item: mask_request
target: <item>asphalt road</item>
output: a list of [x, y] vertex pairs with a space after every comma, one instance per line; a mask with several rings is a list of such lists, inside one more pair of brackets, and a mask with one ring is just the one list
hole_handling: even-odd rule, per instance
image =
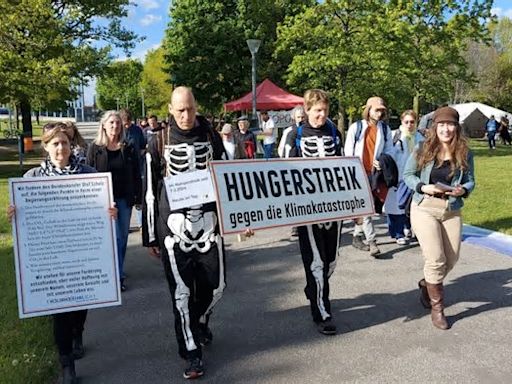
[[[422, 261], [418, 246], [399, 247], [385, 235], [383, 222], [379, 221], [379, 239], [386, 259], [376, 260], [350, 246], [349, 227], [345, 227], [337, 268], [330, 281], [333, 316], [340, 332], [335, 336], [323, 336], [316, 331], [310, 316], [308, 304], [303, 294], [304, 274], [296, 240], [288, 238], [288, 228], [259, 232], [248, 241], [238, 242], [234, 236], [227, 236], [227, 288], [211, 320], [215, 340], [204, 352], [206, 374], [199, 382], [215, 383], [511, 383], [512, 317], [512, 258], [464, 242], [460, 260], [446, 283], [447, 313], [453, 329], [442, 331], [431, 326], [429, 313], [419, 305], [416, 284], [422, 273]], [[128, 291], [123, 294], [123, 306], [90, 311], [85, 333], [86, 356], [76, 364], [81, 384], [181, 383], [184, 364], [177, 354], [170, 297], [160, 262], [150, 258], [140, 244], [140, 233], [132, 233], [126, 263]]]

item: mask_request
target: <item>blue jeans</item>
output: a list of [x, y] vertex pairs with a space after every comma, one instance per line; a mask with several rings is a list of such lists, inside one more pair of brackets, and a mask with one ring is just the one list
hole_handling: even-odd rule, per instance
[[126, 253], [128, 238], [131, 216], [132, 210], [132, 206], [129, 206], [126, 199], [115, 199], [116, 207], [118, 210], [118, 216], [116, 222], [116, 238], [118, 254], [119, 270], [119, 275], [122, 280], [124, 277], [124, 273], [123, 266]]
[[496, 145], [495, 138], [496, 132], [487, 132], [487, 134], [489, 146], [490, 149], [494, 148]]
[[410, 223], [407, 216], [404, 214], [397, 215], [389, 214], [387, 216], [387, 221], [389, 233], [390, 236], [395, 239], [402, 238], [404, 237], [404, 228], [410, 229]]
[[276, 143], [271, 143], [273, 144], [265, 144], [263, 145], [264, 149], [264, 155], [265, 159], [273, 158], [272, 157], [273, 151], [275, 144]]

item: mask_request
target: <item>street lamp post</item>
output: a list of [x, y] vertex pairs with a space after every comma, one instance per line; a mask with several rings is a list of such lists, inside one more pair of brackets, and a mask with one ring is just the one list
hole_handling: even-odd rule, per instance
[[253, 39], [249, 39], [246, 41], [252, 56], [252, 109], [251, 124], [251, 128], [257, 128], [257, 123], [256, 100], [256, 54], [258, 51], [262, 40]]
[[142, 114], [142, 118], [146, 117], [145, 116], [145, 107], [144, 94], [144, 90], [145, 89], [141, 88], [141, 98]]

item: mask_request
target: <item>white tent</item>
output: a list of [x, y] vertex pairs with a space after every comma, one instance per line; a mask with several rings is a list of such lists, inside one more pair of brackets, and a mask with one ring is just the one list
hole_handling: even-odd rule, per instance
[[[482, 103], [472, 102], [470, 103], [466, 103], [450, 105], [450, 106], [458, 111], [459, 115], [459, 121], [463, 127], [467, 135], [471, 137], [483, 137], [485, 133], [485, 125], [490, 116], [494, 116], [498, 122], [502, 117], [506, 117], [512, 123], [512, 114], [508, 112], [498, 109]], [[419, 128], [426, 128], [430, 127], [433, 117], [434, 111], [420, 118]]]

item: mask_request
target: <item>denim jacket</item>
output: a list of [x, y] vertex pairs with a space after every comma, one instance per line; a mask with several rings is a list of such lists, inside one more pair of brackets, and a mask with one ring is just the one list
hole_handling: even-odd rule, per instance
[[[419, 172], [417, 169], [417, 148], [409, 157], [405, 166], [404, 173], [404, 180], [407, 186], [414, 191], [413, 197], [413, 201], [418, 204], [424, 199], [424, 193], [419, 193], [416, 189], [419, 183], [430, 184], [430, 176], [434, 165], [433, 161], [427, 164]], [[463, 199], [469, 195], [475, 187], [474, 168], [474, 162], [471, 150], [468, 154], [468, 170], [464, 172], [460, 170], [456, 170], [451, 181], [452, 186], [460, 185], [468, 192], [463, 196], [458, 197], [452, 196], [449, 197], [449, 210], [458, 210], [462, 208], [464, 204]]]

